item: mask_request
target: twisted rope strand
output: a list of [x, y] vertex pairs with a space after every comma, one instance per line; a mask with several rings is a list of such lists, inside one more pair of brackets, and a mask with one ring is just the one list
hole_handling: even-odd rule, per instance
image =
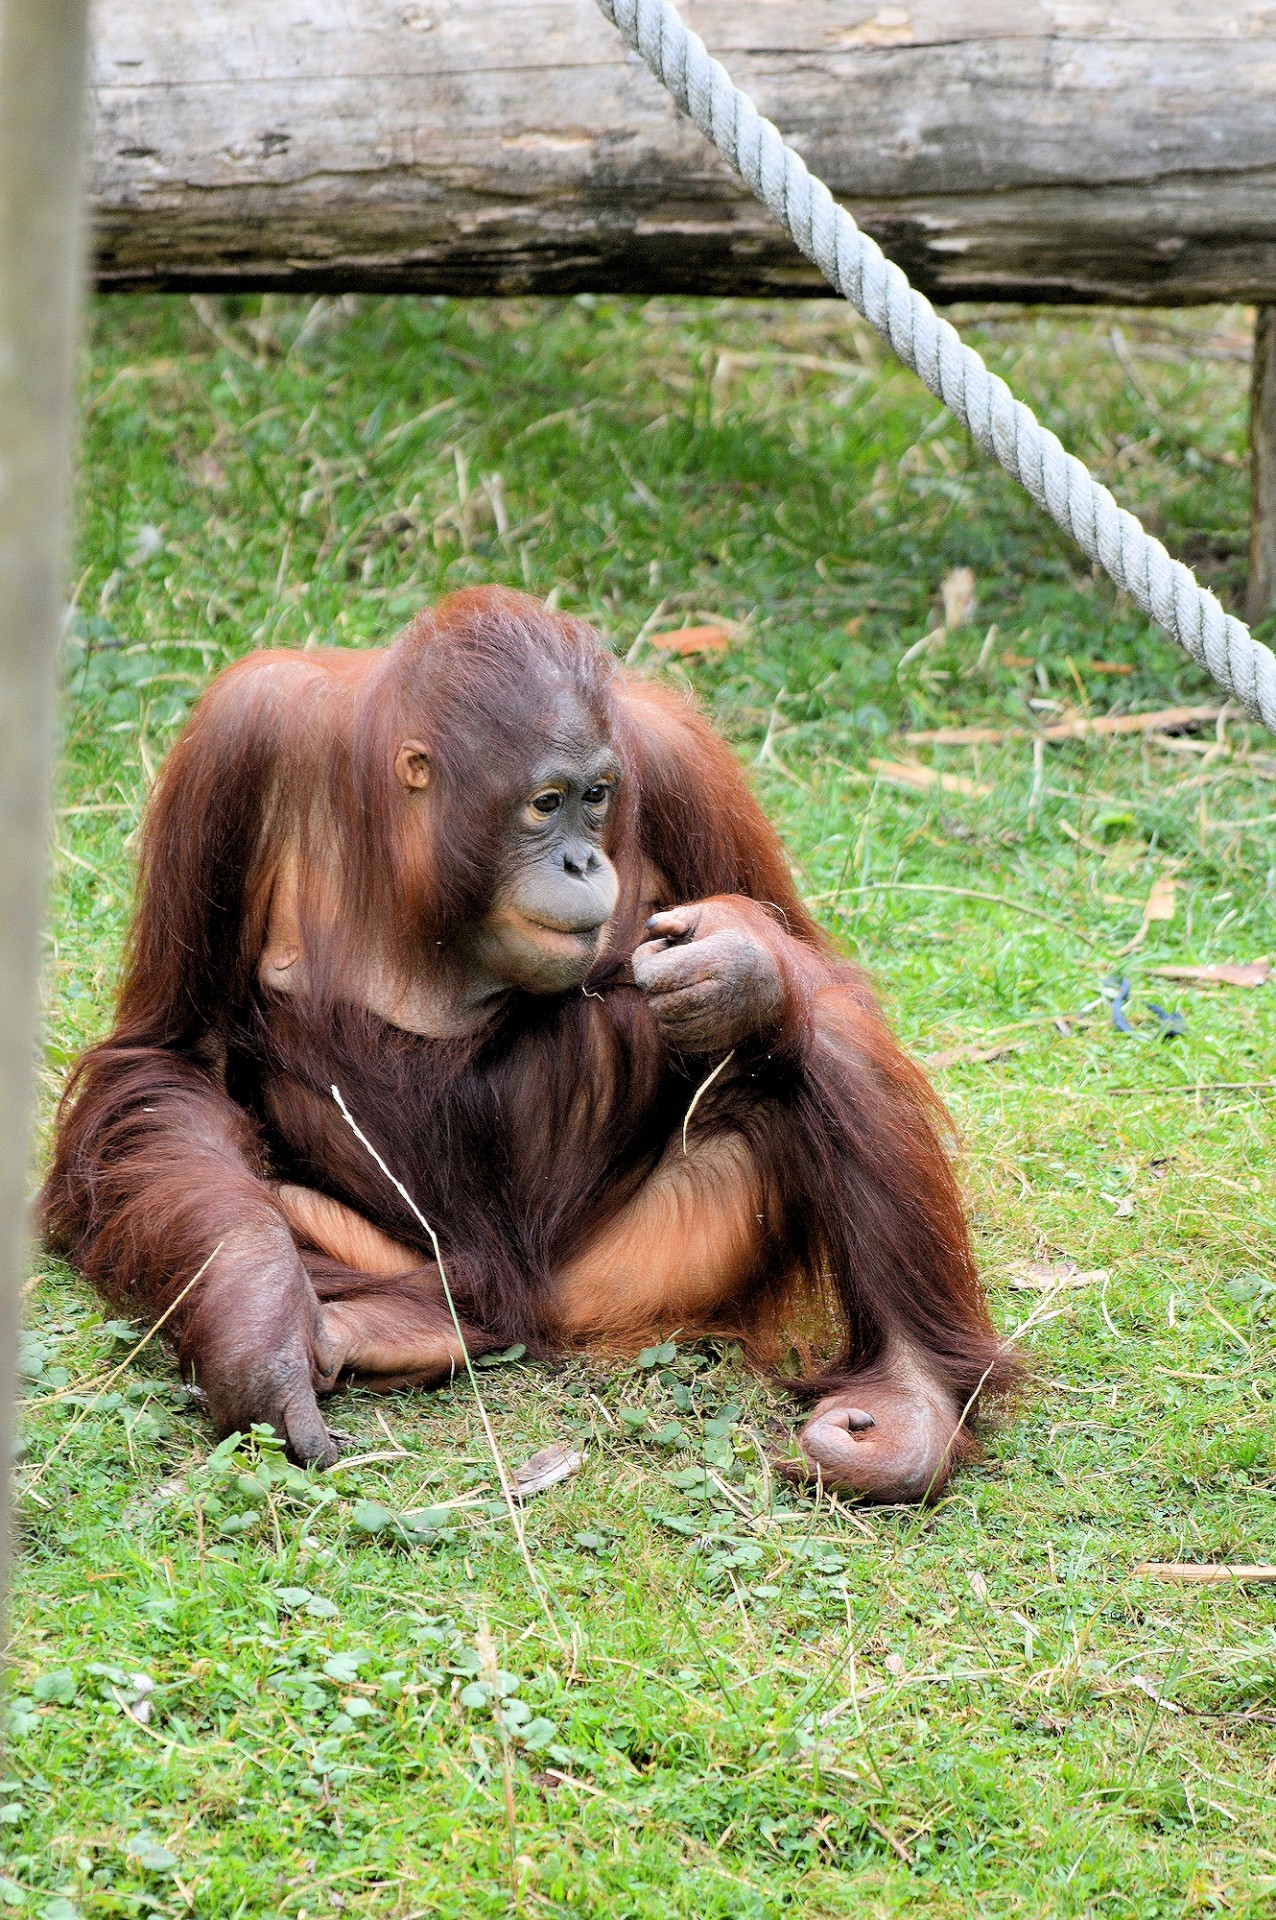
[[671, 0], [597, 0], [599, 8], [806, 255], [988, 452], [1121, 588], [1256, 718], [1276, 734], [1276, 657], [1142, 527], [1059, 441], [961, 339], [834, 198], [681, 19]]

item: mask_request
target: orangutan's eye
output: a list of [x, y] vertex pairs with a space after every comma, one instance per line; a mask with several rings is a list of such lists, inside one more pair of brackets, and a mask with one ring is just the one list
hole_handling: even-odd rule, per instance
[[531, 802], [532, 807], [537, 813], [547, 817], [556, 812], [562, 804], [562, 794], [556, 790], [546, 790], [534, 796]]
[[609, 796], [609, 788], [605, 782], [599, 782], [587, 789], [583, 795], [583, 802], [592, 807], [597, 807], [603, 805]]

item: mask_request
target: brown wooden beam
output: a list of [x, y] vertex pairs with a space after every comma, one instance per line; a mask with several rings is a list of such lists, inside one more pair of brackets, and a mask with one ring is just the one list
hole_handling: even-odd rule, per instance
[[16, 1344], [21, 1286], [27, 1267], [26, 1193], [49, 784], [52, 753], [56, 654], [64, 610], [63, 538], [80, 278], [80, 196], [86, 41], [85, 0], [0, 0], [0, 1115], [0, 1361], [0, 1581], [7, 1571], [9, 1482]]
[[1245, 615], [1251, 625], [1263, 619], [1276, 601], [1276, 305], [1263, 304], [1257, 308], [1251, 376], [1249, 423], [1250, 468], [1251, 480], [1249, 567]]

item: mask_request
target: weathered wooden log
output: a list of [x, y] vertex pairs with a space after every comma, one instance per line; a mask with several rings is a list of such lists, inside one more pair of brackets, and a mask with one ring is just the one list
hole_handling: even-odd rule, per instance
[[[822, 284], [587, 0], [96, 0], [94, 196], [98, 282], [103, 288], [383, 290], [462, 293], [608, 291], [810, 294]], [[1262, 0], [955, 0], [686, 0], [685, 16], [869, 231], [931, 296], [1171, 304], [1233, 297], [1276, 301], [1276, 13]]]

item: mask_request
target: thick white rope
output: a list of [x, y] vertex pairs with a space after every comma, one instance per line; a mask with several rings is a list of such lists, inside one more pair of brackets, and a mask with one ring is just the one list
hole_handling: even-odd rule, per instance
[[973, 435], [1085, 551], [1232, 696], [1276, 734], [1276, 655], [1235, 618], [1111, 495], [959, 337], [844, 210], [694, 34], [685, 26], [671, 0], [596, 0], [601, 10], [754, 193], [779, 219], [802, 251]]

